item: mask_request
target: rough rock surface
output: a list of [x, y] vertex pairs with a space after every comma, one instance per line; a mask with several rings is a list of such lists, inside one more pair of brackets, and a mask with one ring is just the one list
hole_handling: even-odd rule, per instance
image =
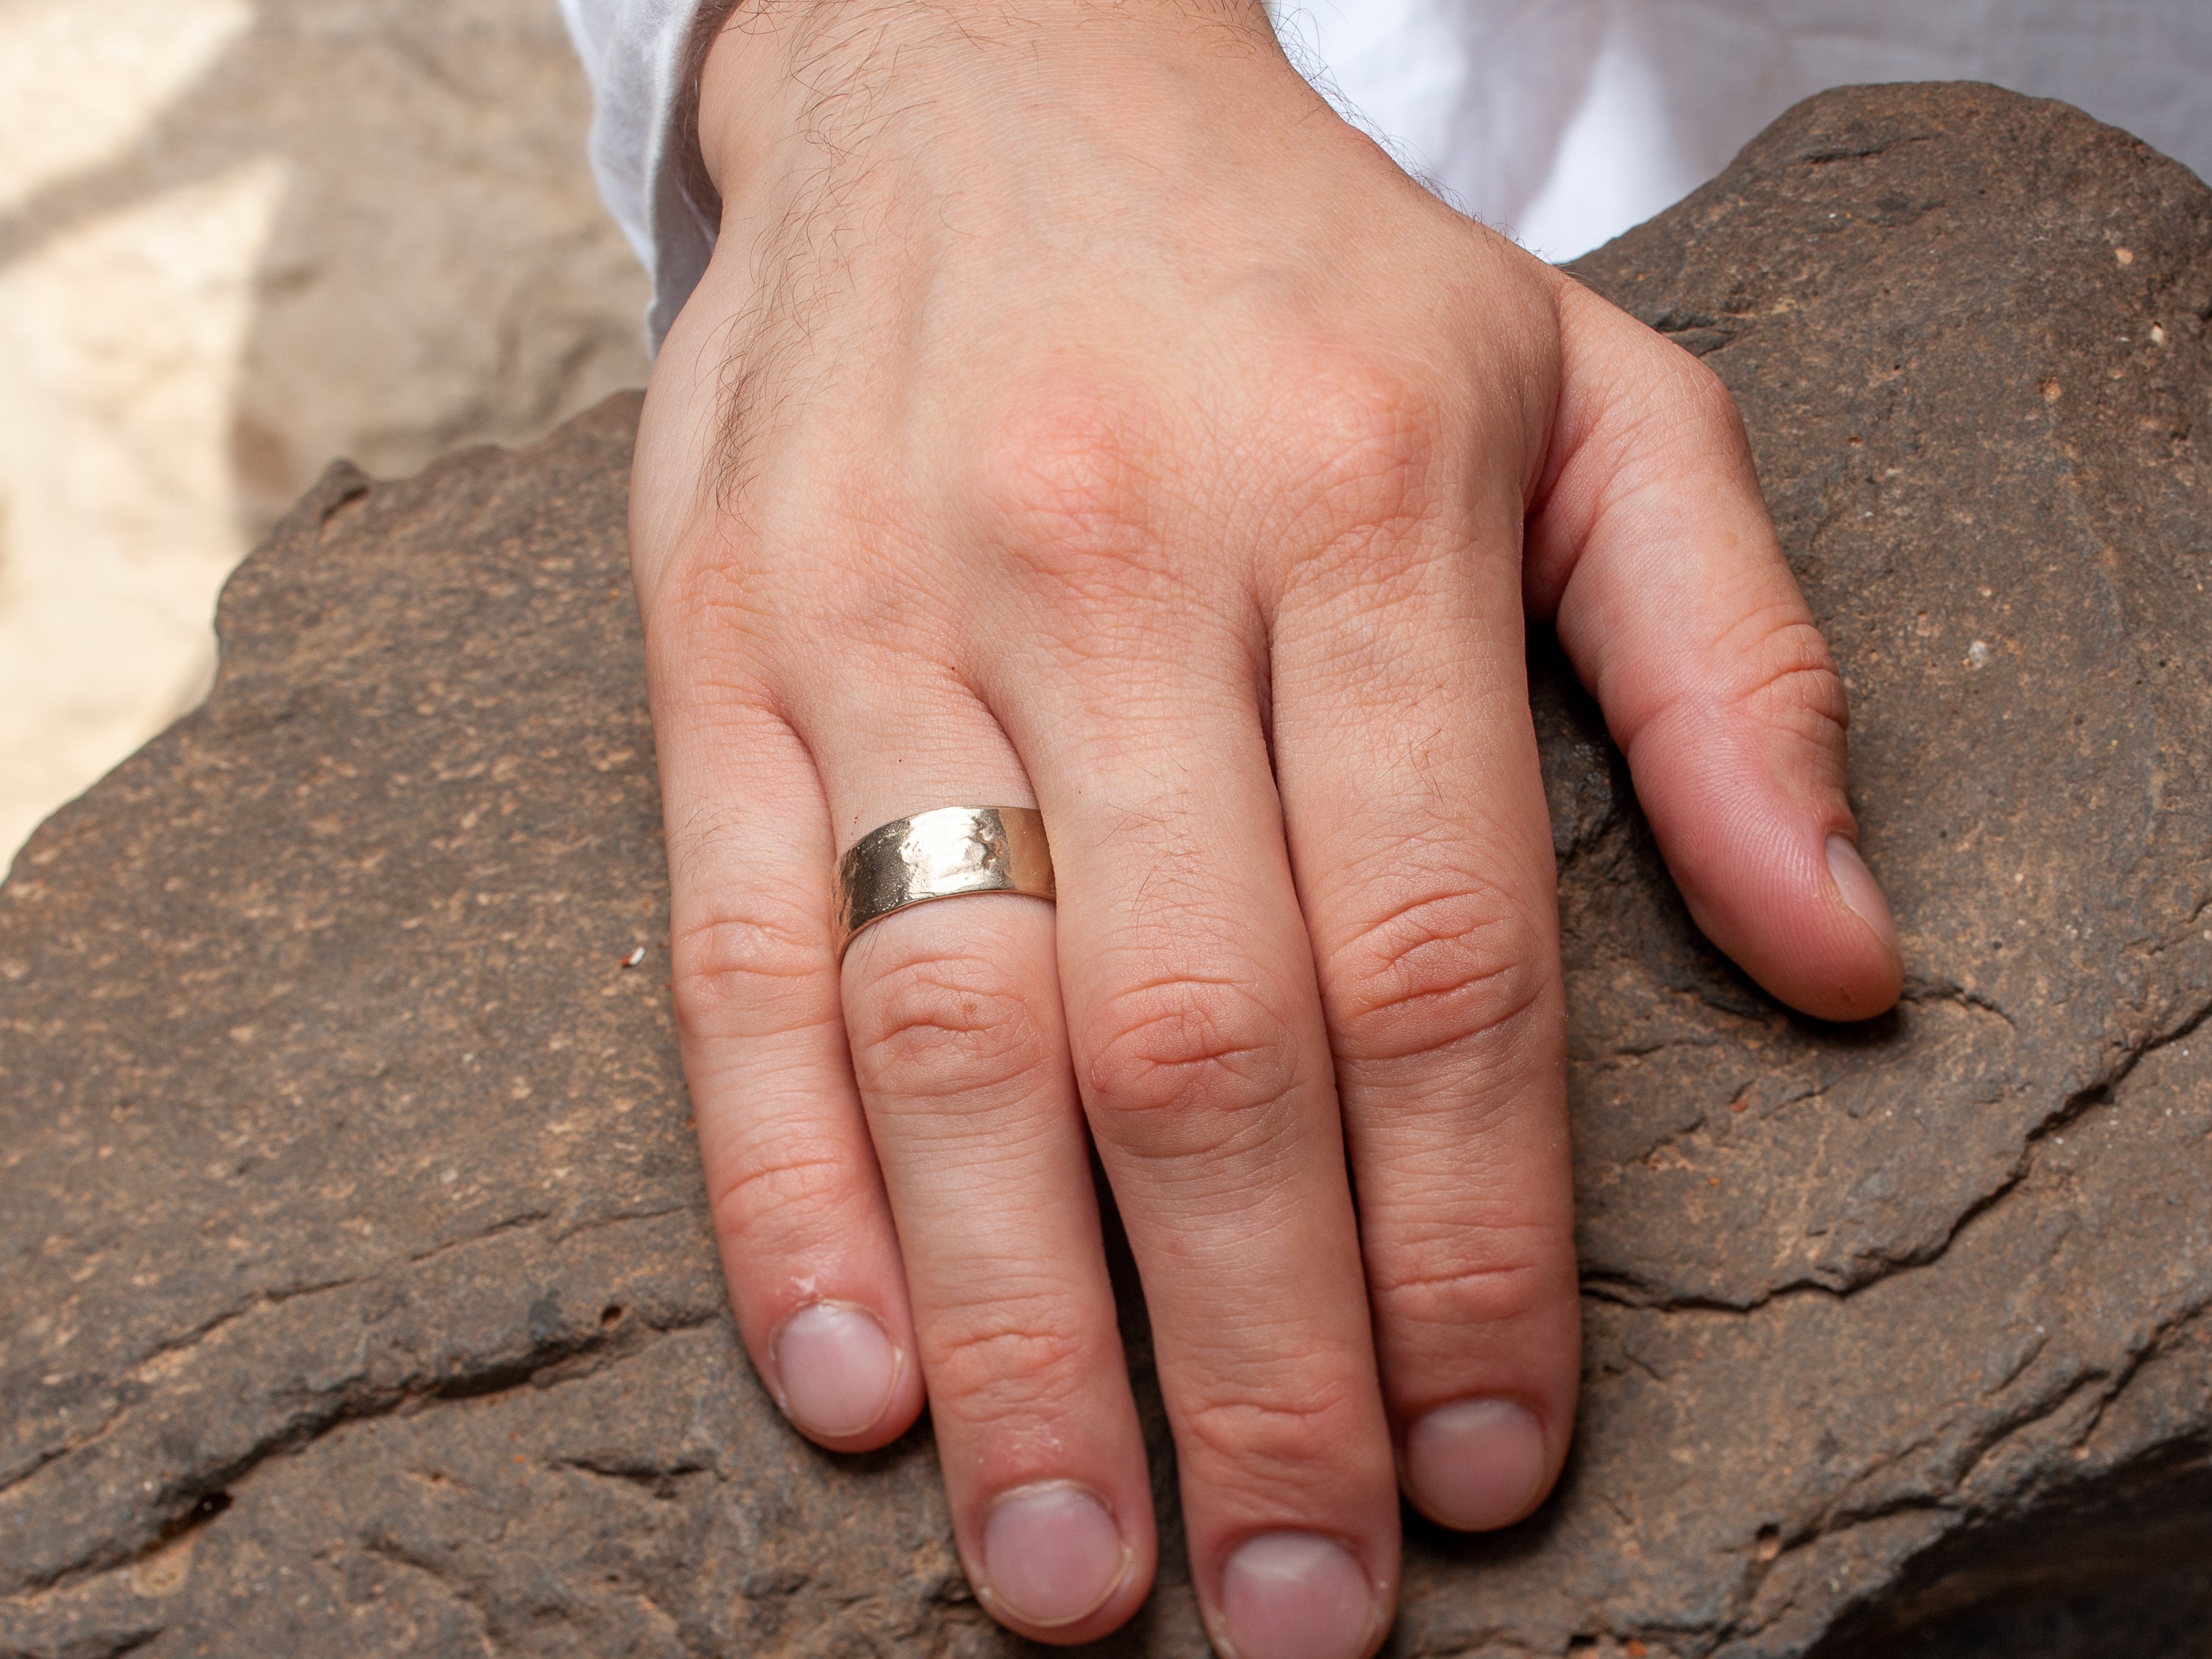
[[[2203, 1655], [2212, 1610], [2212, 197], [2186, 171], [2064, 107], [1954, 86], [1837, 93], [1801, 106], [1698, 196], [1585, 262], [1583, 275], [1711, 363], [1741, 401], [1784, 541], [1850, 681], [1866, 848], [1898, 904], [1912, 973], [1905, 1006], [1868, 1030], [1824, 1029], [1780, 1012], [1696, 939], [1592, 716], [1540, 640], [1536, 696], [1561, 860], [1587, 1288], [1588, 1388], [1577, 1460], [1538, 1519], [1486, 1541], [1410, 1534], [1401, 1655]], [[33, 838], [0, 900], [0, 1654], [988, 1655], [1012, 1650], [969, 1601], [950, 1547], [926, 1434], [860, 1461], [818, 1455], [781, 1426], [734, 1345], [708, 1240], [664, 993], [665, 882], [620, 511], [634, 403], [617, 399], [532, 452], [462, 455], [402, 484], [326, 477], [227, 592], [223, 677], [210, 702]], [[1161, 1589], [1114, 1652], [1203, 1652], [1170, 1524]]]

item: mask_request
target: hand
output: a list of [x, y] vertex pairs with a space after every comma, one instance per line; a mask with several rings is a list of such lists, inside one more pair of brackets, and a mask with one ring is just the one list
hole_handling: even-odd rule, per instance
[[[1901, 969], [1883, 900], [1851, 848], [1840, 682], [1777, 549], [1730, 400], [1697, 362], [1424, 192], [1316, 97], [1282, 58], [1256, 3], [1182, 0], [789, 0], [744, 10], [707, 59], [700, 138], [724, 206], [718, 253], [659, 359], [639, 443], [631, 526], [667, 812], [678, 1009], [715, 1222], [742, 1334], [762, 1377], [799, 1429], [836, 1450], [884, 1444], [930, 1404], [961, 1555], [984, 1607], [1015, 1631], [1054, 1642], [1097, 1638], [1137, 1608], [1156, 1565], [1152, 1503], [1086, 1161], [1095, 1142], [1140, 1268], [1180, 1468], [1194, 1582], [1216, 1644], [1242, 1659], [1349, 1659], [1378, 1644], [1395, 1601], [1400, 1492], [1446, 1526], [1495, 1528], [1526, 1515], [1556, 1478], [1572, 1426], [1578, 1355], [1553, 871], [1524, 679], [1523, 613], [1550, 618], [1604, 709], [1674, 873], [1706, 933], [1778, 997], [1826, 1018], [1872, 1015], [1896, 997]], [[935, 806], [1037, 804], [1050, 830], [1060, 901], [972, 896], [893, 915], [834, 956], [831, 886], [838, 853], [880, 823]]]

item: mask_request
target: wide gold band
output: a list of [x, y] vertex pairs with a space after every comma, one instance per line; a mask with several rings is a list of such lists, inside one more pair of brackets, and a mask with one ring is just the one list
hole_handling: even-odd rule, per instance
[[837, 952], [840, 961], [854, 937], [871, 923], [898, 910], [933, 900], [976, 893], [1012, 892], [1051, 900], [1055, 896], [1054, 870], [1041, 815], [1030, 808], [986, 806], [935, 809], [884, 824], [865, 836], [839, 860], [836, 888]]

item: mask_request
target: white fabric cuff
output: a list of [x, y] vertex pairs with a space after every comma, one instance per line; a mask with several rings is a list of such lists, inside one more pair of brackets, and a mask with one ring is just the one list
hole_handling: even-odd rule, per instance
[[[1267, 0], [1292, 58], [1342, 112], [1381, 138], [1414, 176], [1436, 182], [1455, 204], [1549, 258], [1572, 258], [1661, 210], [1723, 167], [1735, 150], [1798, 98], [1847, 81], [1974, 78], [2075, 103], [2212, 176], [2212, 6], [2204, 0], [1977, 0], [1973, 5], [1928, 5], [1924, 0]], [[692, 106], [683, 81], [696, 19], [709, 0], [560, 0], [596, 94], [589, 154], [604, 197], [653, 278], [647, 335], [654, 350], [708, 264], [717, 225], [690, 191]]]
[[688, 104], [678, 84], [695, 20], [705, 0], [561, 0], [561, 9], [594, 91], [594, 118], [588, 143], [589, 157], [602, 197], [652, 277], [653, 295], [645, 319], [648, 346], [655, 354], [682, 306], [706, 270], [716, 238], [716, 224], [685, 187], [684, 148], [696, 141], [685, 126]]

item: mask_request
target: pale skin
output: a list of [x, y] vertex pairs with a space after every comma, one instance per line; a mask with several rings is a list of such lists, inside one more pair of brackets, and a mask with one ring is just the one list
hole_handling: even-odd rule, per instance
[[[833, 1452], [883, 1446], [930, 1408], [961, 1559], [983, 1607], [1017, 1632], [1054, 1643], [1102, 1637], [1144, 1601], [1158, 1561], [1152, 1500], [1087, 1162], [1095, 1146], [1138, 1261], [1177, 1453], [1193, 1576], [1212, 1638], [1234, 1659], [1358, 1659], [1379, 1644], [1395, 1606], [1401, 1498], [1447, 1527], [1504, 1527], [1540, 1504], [1567, 1453], [1579, 1364], [1554, 874], [1523, 674], [1524, 618], [1551, 621], [1619, 740], [1671, 871], [1705, 932], [1779, 1000], [1823, 1019], [1863, 1018], [1895, 1000], [1902, 973], [1889, 912], [1854, 849], [1840, 681], [1778, 548], [1731, 401], [1698, 362], [1421, 190], [1316, 97], [1283, 58], [1255, 0], [772, 0], [741, 9], [705, 59], [699, 137], [724, 207], [717, 254], [658, 360], [640, 440], [631, 526], [667, 812], [676, 1001], [714, 1214], [740, 1332], [760, 1376], [797, 1428]], [[1034, 804], [1049, 827], [1060, 900], [973, 896], [896, 914], [836, 957], [830, 887], [837, 854], [878, 823], [935, 806]]]

